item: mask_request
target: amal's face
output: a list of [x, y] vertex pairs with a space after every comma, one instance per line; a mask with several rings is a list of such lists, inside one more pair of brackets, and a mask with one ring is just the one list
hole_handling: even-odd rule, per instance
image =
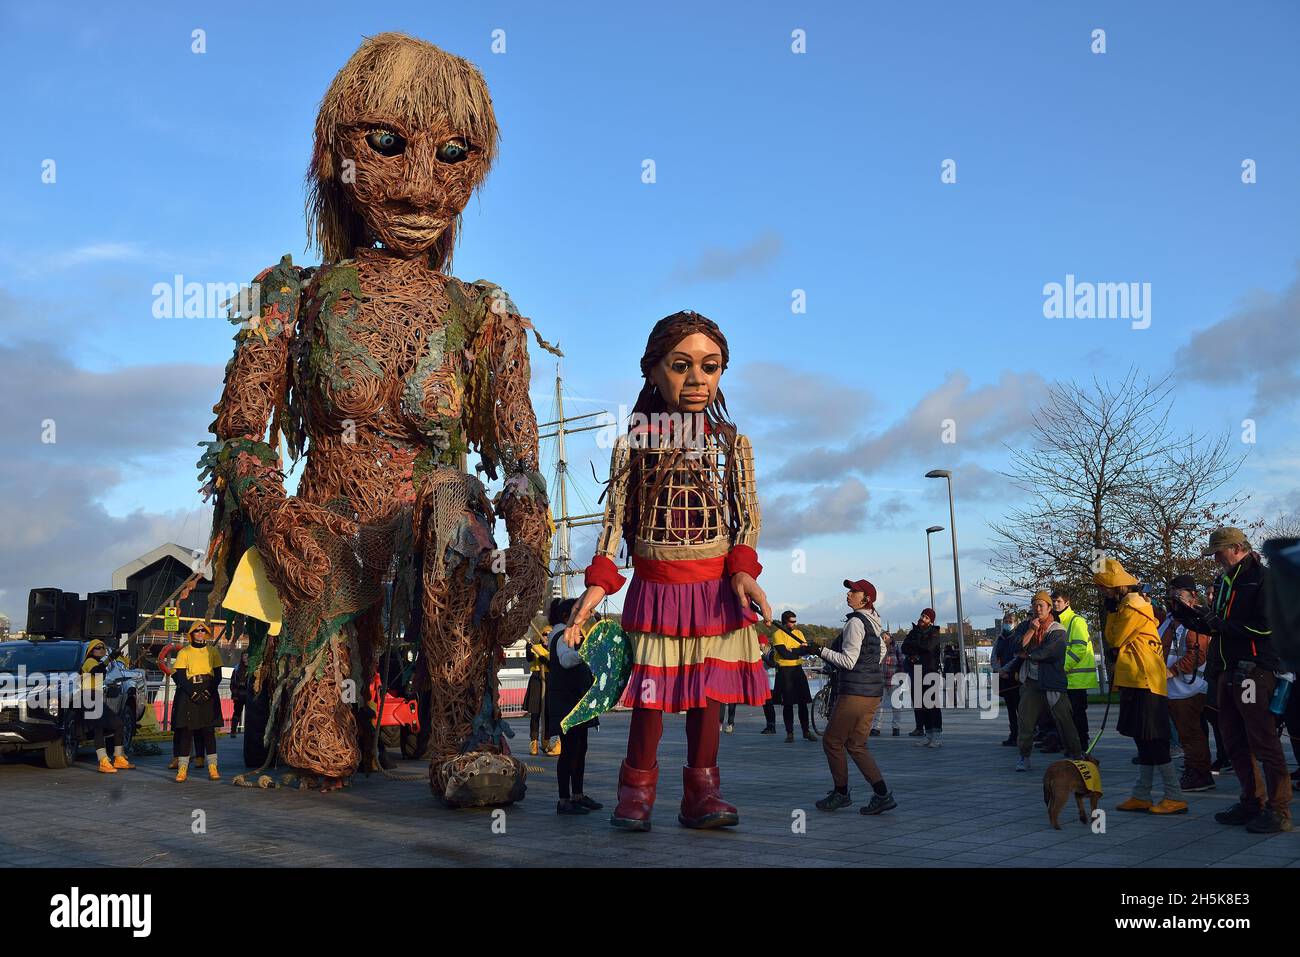
[[659, 361], [651, 372], [651, 378], [670, 412], [683, 413], [702, 413], [716, 395], [723, 368], [720, 347], [704, 333], [694, 333], [682, 340]]
[[340, 131], [339, 180], [354, 210], [384, 247], [407, 259], [429, 252], [464, 209], [473, 190], [487, 172], [482, 150], [462, 133], [441, 120], [425, 128], [415, 128], [393, 117], [370, 116], [349, 124]]

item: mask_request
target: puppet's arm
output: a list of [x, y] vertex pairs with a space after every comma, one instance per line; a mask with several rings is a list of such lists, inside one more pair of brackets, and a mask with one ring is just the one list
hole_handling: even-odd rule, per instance
[[[496, 501], [497, 513], [504, 519], [511, 544], [504, 555], [507, 584], [493, 601], [494, 610], [504, 614], [504, 605], [515, 597], [526, 610], [525, 624], [541, 603], [548, 577], [548, 562], [552, 529], [545, 481], [538, 471], [538, 426], [529, 398], [530, 368], [527, 345], [528, 320], [522, 318], [504, 291], [486, 282], [474, 284], [484, 291], [487, 307], [476, 344], [474, 372], [471, 377], [470, 392], [477, 399], [478, 413], [488, 413], [470, 433], [477, 439], [487, 473], [494, 478], [498, 465], [504, 473], [504, 486]], [[504, 633], [514, 630], [513, 624], [500, 635], [507, 644], [519, 636]]]
[[[210, 427], [217, 440], [209, 443], [199, 463], [201, 478], [218, 497], [213, 524], [218, 531], [233, 515], [239, 515], [252, 529], [268, 574], [282, 596], [293, 602], [313, 599], [321, 594], [330, 563], [310, 533], [310, 524], [320, 524], [339, 534], [351, 531], [349, 522], [286, 494], [279, 450], [279, 419], [288, 391], [290, 348], [295, 331], [302, 288], [302, 273], [287, 256], [255, 279], [261, 304], [258, 315], [250, 318], [235, 336], [236, 349], [227, 367], [221, 401], [214, 407], [217, 417]], [[272, 441], [266, 441], [269, 425]]]
[[756, 547], [761, 527], [761, 516], [757, 493], [752, 448], [747, 437], [738, 434], [734, 447], [735, 463], [734, 507], [739, 510], [739, 522], [735, 541], [727, 556], [725, 568], [730, 577], [732, 588], [744, 612], [749, 613], [751, 600], [761, 608], [763, 621], [771, 622], [771, 612], [765, 593], [756, 580], [763, 570], [757, 559]]

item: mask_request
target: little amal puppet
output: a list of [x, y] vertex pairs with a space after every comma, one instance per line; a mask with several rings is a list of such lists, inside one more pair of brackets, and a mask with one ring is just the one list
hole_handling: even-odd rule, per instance
[[739, 812], [720, 797], [718, 703], [763, 704], [770, 696], [749, 601], [757, 601], [765, 620], [771, 620], [767, 599], [756, 580], [761, 571], [755, 549], [761, 525], [750, 441], [728, 420], [719, 380], [728, 363], [728, 343], [715, 322], [693, 312], [681, 312], [660, 321], [652, 330], [640, 367], [646, 382], [634, 407], [628, 433], [619, 439], [613, 452], [605, 516], [596, 556], [586, 571], [586, 588], [571, 617], [569, 635], [574, 637], [599, 602], [625, 583], [614, 561], [623, 539], [631, 556], [634, 572], [623, 607], [622, 624], [632, 648], [633, 666], [621, 703], [633, 709], [627, 754], [619, 773], [618, 802], [610, 824], [626, 830], [649, 831], [659, 772], [657, 753], [664, 712], [687, 711], [688, 752], [679, 822], [690, 828], [736, 826]]
[[[232, 567], [254, 545], [284, 606], [282, 631], [255, 630], [251, 661], [258, 683], [273, 682], [272, 724], [282, 760], [335, 786], [358, 768], [368, 744], [352, 707], [375, 673], [381, 646], [400, 632], [421, 645], [425, 685], [432, 693], [430, 782], [434, 793], [450, 804], [493, 803], [521, 797], [524, 766], [504, 751], [495, 693], [495, 652], [521, 635], [544, 594], [550, 527], [544, 481], [537, 472], [537, 426], [528, 397], [527, 322], [501, 288], [484, 281], [465, 283], [448, 274], [458, 221], [471, 193], [484, 181], [496, 152], [497, 128], [487, 87], [475, 66], [420, 40], [392, 32], [367, 39], [335, 78], [321, 102], [309, 174], [309, 227], [325, 261], [318, 269], [295, 267], [287, 256], [257, 277], [261, 309], [243, 320], [201, 467], [217, 497], [210, 555], [216, 573], [210, 615], [226, 593]], [[504, 470], [504, 488], [493, 503], [463, 463], [476, 450], [490, 479]], [[286, 495], [280, 437], [294, 460], [307, 456], [296, 495]], [[504, 518], [511, 545], [498, 551], [491, 535], [496, 515]]]

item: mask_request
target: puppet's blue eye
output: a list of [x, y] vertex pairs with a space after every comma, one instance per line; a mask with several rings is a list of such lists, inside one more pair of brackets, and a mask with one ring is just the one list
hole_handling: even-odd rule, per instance
[[438, 149], [436, 155], [438, 160], [444, 163], [452, 164], [460, 162], [469, 156], [469, 151], [465, 142], [460, 139], [452, 139], [441, 145]]
[[384, 156], [395, 156], [400, 154], [405, 150], [406, 142], [400, 135], [388, 130], [377, 130], [368, 134], [366, 138], [372, 149]]

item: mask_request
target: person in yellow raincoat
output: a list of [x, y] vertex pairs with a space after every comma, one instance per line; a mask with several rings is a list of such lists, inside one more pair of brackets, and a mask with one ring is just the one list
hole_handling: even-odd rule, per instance
[[196, 735], [201, 737], [210, 780], [219, 780], [215, 728], [222, 723], [218, 690], [222, 675], [222, 660], [215, 646], [209, 643], [210, 631], [204, 622], [196, 620], [187, 633], [189, 644], [176, 655], [173, 678], [178, 688], [174, 721], [173, 755], [178, 759], [177, 783], [187, 780], [192, 743]]
[[[1165, 815], [1186, 813], [1188, 809], [1170, 753], [1170, 722], [1167, 699], [1165, 658], [1155, 615], [1150, 602], [1141, 594], [1138, 580], [1113, 558], [1104, 558], [1101, 570], [1094, 574], [1093, 582], [1104, 590], [1106, 609], [1104, 636], [1106, 644], [1117, 651], [1113, 682], [1120, 692], [1120, 708], [1117, 731], [1135, 740], [1139, 761], [1139, 775], [1129, 798], [1117, 806], [1117, 810]], [[1152, 788], [1157, 770], [1163, 783], [1163, 796], [1159, 802], [1153, 802]]]
[[[134, 769], [135, 765], [131, 764], [126, 757], [123, 743], [123, 727], [121, 718], [109, 705], [104, 695], [104, 676], [111, 659], [107, 645], [102, 640], [93, 639], [88, 646], [85, 659], [81, 667], [81, 687], [83, 695], [90, 694], [99, 697], [99, 718], [83, 718], [85, 722], [93, 727], [94, 738], [98, 761], [98, 771], [105, 773], [115, 773], [119, 770]], [[114, 759], [110, 762], [107, 751], [107, 738], [112, 738], [114, 745]]]

